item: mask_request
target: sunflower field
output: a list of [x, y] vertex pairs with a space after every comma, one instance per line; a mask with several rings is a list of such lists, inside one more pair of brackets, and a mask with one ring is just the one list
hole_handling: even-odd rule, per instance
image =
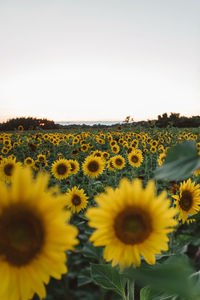
[[115, 129], [103, 128], [88, 128], [72, 130], [65, 129], [53, 130], [39, 130], [25, 131], [22, 125], [13, 132], [4, 132], [0, 134], [0, 280], [0, 299], [7, 300], [73, 300], [77, 299], [86, 300], [195, 300], [200, 299], [200, 129], [180, 129], [168, 126], [164, 129], [135, 127], [130, 129], [122, 126]]

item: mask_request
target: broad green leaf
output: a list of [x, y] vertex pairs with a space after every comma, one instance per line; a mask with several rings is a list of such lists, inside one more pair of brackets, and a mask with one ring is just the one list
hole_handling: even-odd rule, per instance
[[197, 151], [196, 143], [193, 141], [185, 141], [185, 142], [175, 145], [177, 146], [172, 146], [167, 152], [167, 156], [165, 160], [165, 163], [167, 163], [178, 160], [188, 157], [189, 158], [196, 157], [198, 156]]
[[106, 264], [91, 264], [91, 274], [94, 282], [105, 289], [112, 290], [123, 297], [125, 296], [125, 287], [127, 280], [122, 274], [120, 274], [118, 270], [110, 265]]
[[149, 286], [146, 286], [140, 290], [140, 300], [165, 300], [169, 299], [168, 300], [172, 299], [173, 295], [169, 295], [165, 294], [164, 293], [153, 289]]
[[157, 168], [154, 176], [156, 179], [177, 180], [182, 180], [187, 178], [196, 170], [200, 167], [200, 158], [197, 153], [196, 143], [192, 141], [188, 141], [181, 144], [175, 146], [168, 150], [165, 162], [162, 166]]
[[189, 259], [184, 255], [177, 255], [169, 258], [161, 264], [158, 263], [152, 266], [142, 264], [139, 268], [129, 268], [124, 271], [124, 275], [131, 279], [137, 281], [143, 285], [150, 285], [155, 291], [159, 291], [169, 295], [173, 294], [177, 295], [181, 297], [181, 299], [188, 300], [200, 299], [200, 288], [192, 283], [189, 277], [194, 271], [190, 264]]

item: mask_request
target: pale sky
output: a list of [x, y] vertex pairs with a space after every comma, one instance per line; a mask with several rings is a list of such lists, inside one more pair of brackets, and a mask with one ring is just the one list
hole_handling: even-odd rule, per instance
[[87, 120], [124, 120], [126, 116], [130, 115], [137, 121], [157, 118], [158, 114], [176, 112], [186, 116], [200, 115], [200, 0], [53, 0], [17, 0], [0, 0], [0, 121], [15, 117], [28, 116], [50, 119], [56, 121]]

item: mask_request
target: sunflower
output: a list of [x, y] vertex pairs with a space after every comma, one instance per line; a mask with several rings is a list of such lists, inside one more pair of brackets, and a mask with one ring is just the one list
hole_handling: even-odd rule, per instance
[[143, 156], [141, 152], [140, 152], [136, 150], [138, 149], [134, 150], [130, 153], [128, 155], [128, 160], [130, 165], [134, 167], [138, 167], [136, 168], [140, 167], [141, 163], [142, 165], [143, 160]]
[[152, 153], [156, 153], [157, 149], [157, 147], [156, 146], [152, 146], [151, 145], [150, 150]]
[[3, 155], [4, 154], [6, 154], [11, 150], [9, 148], [5, 147], [3, 147], [1, 151]]
[[20, 125], [16, 128], [21, 132], [25, 131], [24, 130], [24, 129], [23, 125]]
[[197, 214], [200, 209], [200, 186], [199, 184], [195, 185], [195, 182], [191, 182], [190, 178], [186, 181], [181, 182], [179, 190], [179, 194], [171, 196], [175, 199], [174, 205], [178, 208], [179, 212], [179, 220], [181, 220], [183, 224], [189, 216], [192, 215]]
[[116, 169], [123, 169], [126, 163], [124, 157], [120, 155], [116, 155], [112, 157], [112, 161], [113, 165]]
[[9, 183], [11, 182], [13, 178], [13, 174], [16, 168], [18, 168], [22, 165], [21, 164], [20, 162], [16, 162], [16, 161], [15, 157], [14, 159], [10, 157], [8, 158], [3, 158], [5, 159], [1, 160], [0, 167], [0, 179], [5, 181], [5, 182]]
[[113, 163], [113, 159], [112, 158], [114, 157], [111, 157], [107, 162], [107, 168], [110, 172], [111, 171], [115, 172], [116, 170], [114, 167]]
[[161, 153], [158, 158], [157, 161], [157, 162], [159, 166], [163, 165], [164, 162], [166, 157], [166, 153]]
[[33, 166], [34, 165], [34, 161], [31, 157], [27, 157], [24, 161], [24, 164], [27, 166]]
[[198, 176], [200, 173], [200, 168], [199, 168], [192, 173], [196, 176]]
[[82, 166], [82, 167], [84, 174], [84, 175], [88, 175], [90, 177], [94, 178], [103, 173], [104, 167], [105, 167], [105, 163], [103, 159], [100, 157], [95, 156], [91, 155], [85, 159], [85, 160]]
[[153, 180], [150, 181], [144, 190], [141, 182], [138, 178], [131, 182], [123, 178], [120, 183], [119, 187], [115, 190], [110, 187], [106, 189], [106, 192], [96, 196], [98, 206], [90, 208], [86, 211], [86, 216], [89, 220], [89, 226], [93, 227], [97, 230], [91, 235], [90, 239], [94, 244], [94, 246], [105, 246], [104, 251], [104, 257], [107, 262], [112, 261], [112, 266], [119, 264], [121, 269], [130, 265], [139, 266], [141, 262], [140, 255], [142, 255], [148, 264], [155, 264], [155, 255], [168, 250], [168, 243], [169, 239], [167, 234], [172, 231], [178, 222], [173, 218], [178, 211], [174, 208], [170, 207], [170, 200], [166, 198], [168, 194], [164, 191], [158, 196], [155, 195], [155, 184]]
[[79, 169], [79, 165], [78, 161], [70, 159], [70, 160], [67, 161], [69, 162], [71, 167], [70, 170], [70, 175], [73, 175], [78, 173]]
[[69, 213], [64, 208], [65, 203], [63, 195], [59, 193], [55, 194], [55, 189], [48, 189], [48, 183], [49, 175], [40, 173], [34, 181], [32, 178], [31, 168], [25, 167], [16, 170], [11, 188], [8, 188], [4, 183], [0, 182], [1, 197], [0, 202], [0, 275], [2, 285], [0, 291], [0, 299], [9, 300], [24, 300], [31, 299], [36, 292], [41, 299], [46, 297], [45, 284], [49, 282], [50, 276], [60, 279], [62, 274], [67, 273], [66, 262], [66, 250], [72, 250], [78, 242], [76, 238], [77, 233], [77, 229], [73, 226], [66, 223], [69, 219]]
[[77, 212], [78, 213], [82, 210], [86, 208], [88, 202], [87, 200], [88, 198], [84, 192], [84, 190], [82, 189], [78, 189], [76, 186], [71, 189], [71, 191], [69, 188], [66, 194], [66, 201], [67, 207], [69, 207], [73, 213]]
[[87, 144], [81, 144], [81, 151], [83, 152], [87, 152], [89, 147]]
[[71, 171], [71, 165], [68, 160], [64, 159], [58, 159], [52, 164], [51, 171], [53, 175], [56, 179], [60, 179], [61, 180], [66, 178], [70, 175]]
[[119, 153], [120, 149], [119, 145], [117, 144], [111, 147], [112, 152], [116, 154]]

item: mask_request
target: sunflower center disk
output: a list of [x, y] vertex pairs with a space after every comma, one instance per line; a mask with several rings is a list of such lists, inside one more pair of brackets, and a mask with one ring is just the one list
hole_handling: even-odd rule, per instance
[[63, 164], [59, 164], [57, 167], [57, 173], [60, 175], [64, 175], [66, 173], [67, 169], [67, 167]]
[[14, 168], [13, 164], [9, 163], [5, 165], [4, 168], [4, 172], [7, 176], [11, 176], [12, 174], [13, 166]]
[[72, 199], [72, 201], [73, 205], [77, 206], [81, 204], [81, 198], [77, 195], [75, 194]]
[[132, 159], [131, 157], [132, 162], [137, 163], [138, 161], [138, 157], [136, 156], [132, 156]]
[[13, 205], [9, 207], [4, 209], [0, 218], [0, 255], [2, 255], [6, 261], [10, 263], [11, 265], [19, 267], [28, 264], [32, 259], [36, 257], [43, 245], [44, 241], [44, 230], [43, 225], [39, 217], [31, 211], [26, 208], [17, 205]]
[[127, 209], [119, 213], [115, 219], [114, 228], [116, 235], [123, 243], [132, 245], [140, 243], [147, 239], [150, 234], [152, 230], [151, 221], [148, 214], [139, 209], [125, 208]]
[[98, 170], [99, 166], [97, 162], [95, 161], [91, 161], [88, 165], [88, 170], [91, 172], [96, 172]]
[[116, 158], [116, 164], [120, 166], [122, 165], [122, 160], [118, 158], [117, 160]]
[[181, 208], [186, 211], [189, 211], [190, 207], [191, 209], [192, 203], [192, 199], [193, 201], [192, 195], [190, 191], [185, 190], [185, 191], [182, 192], [182, 196], [179, 203]]

